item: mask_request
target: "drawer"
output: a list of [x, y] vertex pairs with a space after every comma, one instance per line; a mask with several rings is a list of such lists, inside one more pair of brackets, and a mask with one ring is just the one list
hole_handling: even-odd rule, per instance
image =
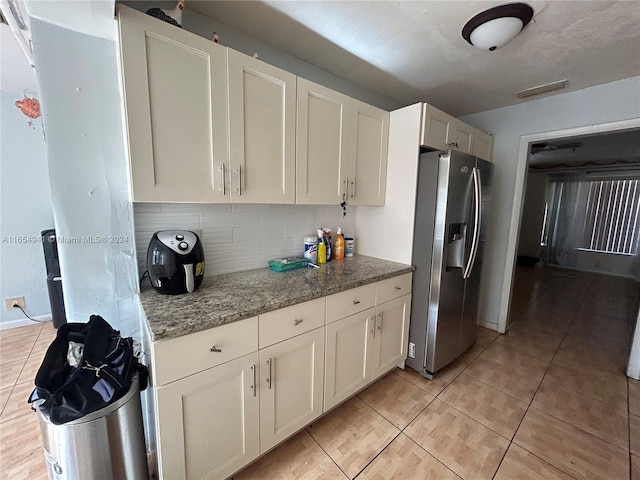
[[258, 316], [246, 319], [184, 336], [154, 342], [154, 364], [157, 387], [187, 376], [240, 357], [258, 350]]
[[287, 339], [312, 330], [324, 325], [325, 307], [325, 301], [323, 297], [318, 299], [294, 305], [264, 314], [259, 315], [258, 326], [259, 324], [259, 348], [261, 349]]
[[407, 294], [411, 293], [412, 289], [412, 272], [381, 281], [376, 284], [377, 288], [376, 297], [376, 305], [386, 302]]
[[376, 283], [366, 285], [334, 294], [326, 297], [327, 323], [349, 316], [374, 306], [375, 305]]

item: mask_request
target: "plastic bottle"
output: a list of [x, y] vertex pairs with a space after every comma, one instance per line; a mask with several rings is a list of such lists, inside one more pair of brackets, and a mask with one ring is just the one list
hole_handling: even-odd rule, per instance
[[334, 248], [334, 256], [335, 260], [340, 261], [344, 259], [345, 248], [344, 237], [342, 233], [341, 228], [338, 228], [337, 231], [335, 243]]
[[326, 246], [324, 242], [324, 235], [322, 230], [318, 228], [317, 232], [318, 236], [318, 243], [317, 256], [318, 264], [325, 264], [326, 262]]
[[332, 253], [332, 233], [331, 229], [322, 227], [324, 228], [320, 229], [323, 231], [324, 242], [326, 249], [326, 260], [327, 262], [331, 260], [333, 258]]

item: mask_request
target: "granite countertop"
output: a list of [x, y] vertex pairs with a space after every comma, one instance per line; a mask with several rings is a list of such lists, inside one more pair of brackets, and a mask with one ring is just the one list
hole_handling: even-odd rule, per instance
[[142, 288], [140, 298], [153, 341], [193, 333], [285, 307], [382, 280], [412, 271], [412, 266], [360, 255], [356, 255], [341, 262], [333, 261], [320, 265], [320, 269], [306, 268], [285, 272], [275, 272], [267, 268], [205, 277], [199, 289], [190, 294], [174, 295], [164, 295], [157, 293], [147, 281]]

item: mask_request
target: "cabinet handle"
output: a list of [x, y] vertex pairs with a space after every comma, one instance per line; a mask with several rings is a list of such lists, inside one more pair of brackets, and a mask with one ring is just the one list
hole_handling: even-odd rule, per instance
[[220, 353], [223, 351], [219, 348], [218, 348], [214, 345], [215, 346], [211, 346], [209, 349], [210, 352]]
[[457, 142], [451, 142], [446, 145], [452, 147], [456, 148], [459, 148]]
[[360, 301], [358, 300], [353, 300], [353, 304], [356, 305], [360, 304]]
[[272, 375], [271, 371], [272, 363], [272, 359], [270, 358], [268, 359], [267, 360], [268, 372], [268, 376], [266, 380], [268, 386], [268, 390], [272, 388], [272, 384], [271, 375]]
[[251, 366], [252, 378], [252, 383], [251, 388], [253, 392], [253, 396], [255, 397], [257, 392], [256, 391], [256, 371], [255, 364]]
[[393, 287], [397, 290], [402, 290], [402, 288], [398, 286]]
[[343, 200], [347, 200], [346, 199], [349, 195], [348, 188], [349, 184], [349, 180], [347, 176], [345, 180], [343, 180], [344, 188], [344, 193]]
[[242, 174], [241, 169], [241, 165], [239, 164], [237, 169], [236, 171], [238, 175], [238, 187], [237, 192], [238, 190], [238, 195], [240, 196], [242, 195], [241, 182], [241, 178]]
[[376, 318], [375, 315], [372, 317], [368, 318], [368, 322], [369, 320], [371, 323], [371, 328], [370, 332], [373, 336], [375, 339], [375, 334], [376, 330], [375, 321]]
[[354, 178], [351, 182], [352, 189], [351, 193], [350, 198], [354, 199], [355, 197], [356, 185], [356, 181]]
[[294, 326], [296, 326], [302, 323], [303, 321], [303, 319], [294, 319]]
[[381, 312], [377, 314], [380, 319], [380, 322], [377, 328], [382, 332], [383, 328], [383, 321], [384, 323], [383, 313]]
[[225, 165], [223, 162], [221, 165], [221, 186], [220, 190], [222, 191], [222, 195], [225, 196], [226, 194], [226, 182]]

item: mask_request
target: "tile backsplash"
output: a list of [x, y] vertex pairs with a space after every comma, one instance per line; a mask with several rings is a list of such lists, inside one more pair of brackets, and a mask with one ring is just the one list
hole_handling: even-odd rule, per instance
[[355, 234], [356, 207], [350, 206], [346, 217], [342, 217], [342, 209], [338, 206], [281, 205], [205, 204], [135, 203], [134, 213], [137, 259], [140, 275], [146, 270], [146, 254], [149, 241], [155, 231], [169, 229], [181, 229], [200, 230], [206, 262], [205, 276], [266, 267], [268, 260], [285, 256], [302, 255], [304, 236], [315, 234], [318, 227], [327, 227], [332, 229], [334, 236], [338, 226], [347, 234]]

